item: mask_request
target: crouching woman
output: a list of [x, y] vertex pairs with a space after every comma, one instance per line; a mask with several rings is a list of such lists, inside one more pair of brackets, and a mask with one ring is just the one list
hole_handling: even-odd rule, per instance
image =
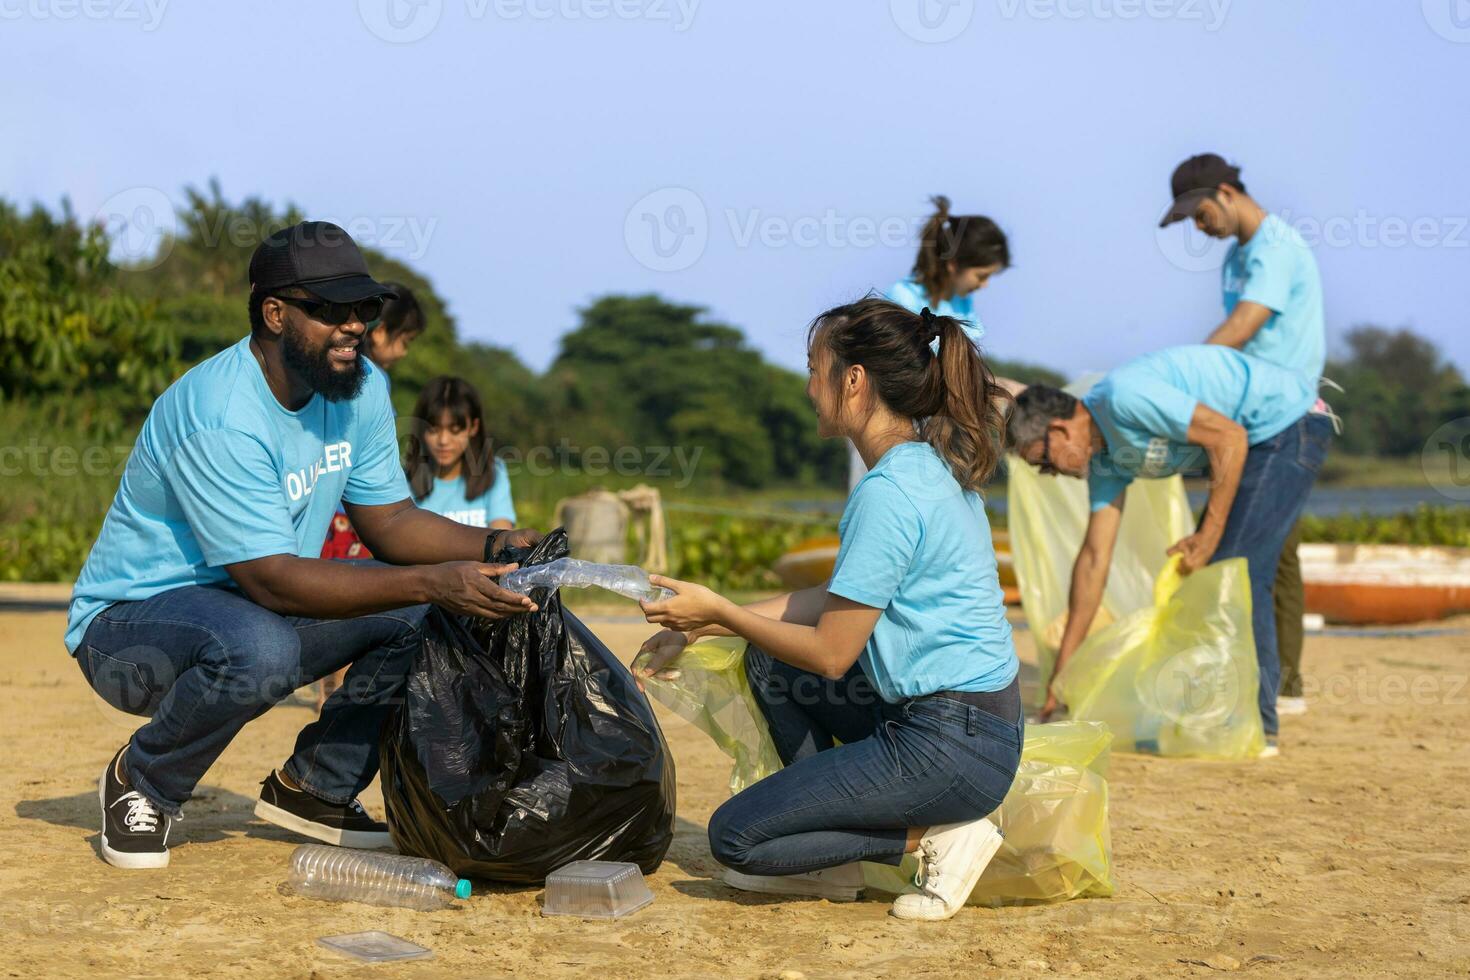
[[829, 584], [741, 607], [701, 586], [654, 576], [676, 595], [643, 606], [649, 621], [668, 628], [646, 642], [645, 677], [673, 662], [688, 643], [707, 636], [738, 635], [750, 641], [745, 668], [785, 768], [729, 799], [709, 821], [713, 855], [729, 869], [724, 881], [745, 890], [852, 900], [862, 889], [860, 860], [897, 865], [906, 853], [917, 854], [919, 893], [899, 897], [891, 912], [902, 919], [946, 919], [958, 912], [1000, 844], [1000, 833], [985, 817], [999, 806], [1017, 774], [1023, 730], [1016, 657], [980, 490], [996, 466], [1003, 394], [957, 319], [910, 311], [883, 299], [868, 299], [828, 311], [811, 324], [808, 339], [809, 392], [823, 437], [851, 439], [870, 470], [851, 493], [839, 527], [841, 545]]

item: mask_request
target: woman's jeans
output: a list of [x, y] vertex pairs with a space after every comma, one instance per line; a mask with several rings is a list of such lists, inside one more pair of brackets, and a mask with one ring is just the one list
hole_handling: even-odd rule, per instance
[[1006, 700], [1014, 706], [1011, 720], [940, 694], [893, 705], [882, 700], [857, 664], [838, 682], [783, 664], [751, 645], [746, 655], [745, 670], [785, 767], [725, 802], [710, 819], [709, 838], [714, 858], [739, 872], [761, 875], [787, 875], [829, 868], [859, 860], [898, 865], [905, 850], [908, 829], [980, 819], [997, 808], [1010, 788], [1019, 764], [1023, 731], [1018, 686], [1013, 683]]
[[1259, 707], [1266, 735], [1274, 736], [1278, 731], [1276, 704], [1281, 671], [1273, 593], [1283, 548], [1305, 506], [1309, 492], [1325, 460], [1334, 429], [1328, 416], [1310, 413], [1273, 438], [1249, 448], [1240, 484], [1212, 563], [1241, 556], [1247, 559], [1251, 589], [1252, 623], [1259, 670]]
[[131, 737], [125, 763], [130, 783], [165, 812], [176, 816], [204, 774], [244, 726], [301, 686], [351, 664], [343, 685], [327, 699], [319, 716], [302, 730], [285, 769], [292, 779], [318, 798], [341, 804], [354, 799], [378, 773], [378, 738], [419, 646], [426, 605], [340, 620], [279, 616], [226, 588], [186, 586], [142, 600], [119, 602], [104, 609], [90, 624], [75, 655], [88, 682], [103, 699], [121, 711], [151, 718]]

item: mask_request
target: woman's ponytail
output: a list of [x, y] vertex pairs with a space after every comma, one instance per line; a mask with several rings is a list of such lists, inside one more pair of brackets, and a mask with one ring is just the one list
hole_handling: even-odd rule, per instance
[[990, 480], [1000, 460], [1000, 441], [1011, 395], [995, 382], [993, 374], [959, 321], [950, 317], [934, 317], [938, 335], [938, 353], [931, 359], [929, 370], [937, 376], [938, 402], [933, 413], [919, 422], [920, 433], [948, 463], [957, 480], [964, 488], [977, 491]]
[[953, 273], [945, 255], [948, 247], [948, 227], [950, 220], [950, 201], [946, 196], [936, 195], [930, 199], [936, 211], [926, 222], [921, 232], [919, 246], [912, 275], [924, 290], [929, 303], [936, 306], [949, 297], [953, 284]]

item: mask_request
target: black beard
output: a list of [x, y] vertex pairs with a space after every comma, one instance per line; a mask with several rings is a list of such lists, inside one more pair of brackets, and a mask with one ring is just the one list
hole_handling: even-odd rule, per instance
[[306, 346], [304, 334], [287, 324], [283, 336], [283, 357], [286, 365], [327, 401], [336, 402], [353, 399], [360, 392], [366, 376], [361, 360], [361, 348], [350, 370], [338, 370], [332, 365], [328, 347], [324, 346], [315, 353]]

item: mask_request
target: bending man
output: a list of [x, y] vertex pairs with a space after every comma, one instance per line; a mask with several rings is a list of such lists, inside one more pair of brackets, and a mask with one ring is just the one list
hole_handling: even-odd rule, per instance
[[1050, 683], [1084, 639], [1101, 601], [1123, 510], [1124, 490], [1136, 477], [1159, 478], [1181, 472], [1211, 473], [1209, 498], [1197, 530], [1168, 550], [1180, 556], [1180, 571], [1187, 574], [1211, 562], [1234, 557], [1246, 557], [1252, 592], [1252, 623], [1260, 674], [1259, 705], [1270, 754], [1276, 753], [1279, 668], [1271, 589], [1284, 542], [1298, 518], [1326, 454], [1333, 429], [1313, 386], [1301, 375], [1224, 346], [1182, 346], [1143, 356], [1109, 373], [1081, 400], [1049, 386], [1031, 386], [1018, 398], [1007, 436], [1018, 455], [1044, 472], [1088, 479], [1091, 512], [1085, 539], [1072, 571], [1068, 619], [1053, 676], [1050, 680], [1043, 720], [1059, 707]]

